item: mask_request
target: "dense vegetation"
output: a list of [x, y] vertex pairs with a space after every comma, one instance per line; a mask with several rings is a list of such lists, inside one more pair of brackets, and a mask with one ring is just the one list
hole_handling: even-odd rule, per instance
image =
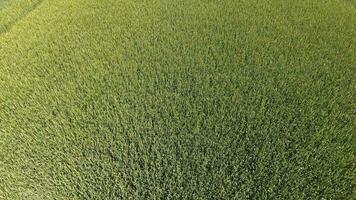
[[174, 0], [17, 0], [10, 4], [0, 1], [0, 53], [0, 199], [351, 199], [355, 190], [355, 133], [356, 5], [355, 0]]

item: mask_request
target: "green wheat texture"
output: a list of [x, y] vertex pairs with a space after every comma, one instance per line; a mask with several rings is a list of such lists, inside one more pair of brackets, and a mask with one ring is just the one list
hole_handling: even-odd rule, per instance
[[0, 199], [8, 200], [27, 199], [65, 199], [69, 200], [90, 199], [96, 200], [107, 199], [242, 199], [288, 200], [305, 199], [354, 199], [356, 188], [356, 143], [355, 139], [356, 83], [356, 1], [350, 0], [90, 0], [0, 0]]

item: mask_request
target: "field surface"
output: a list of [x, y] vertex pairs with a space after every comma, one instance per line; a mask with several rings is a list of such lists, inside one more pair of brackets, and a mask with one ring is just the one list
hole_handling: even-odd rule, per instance
[[11, 1], [9, 0], [1, 0], [0, 3], [0, 10], [4, 9], [5, 7], [9, 5]]
[[100, 0], [15, 0], [0, 0], [0, 199], [96, 199], [294, 199], [354, 199], [356, 187], [355, 167], [356, 159], [355, 121], [356, 103], [356, 2], [352, 0]]

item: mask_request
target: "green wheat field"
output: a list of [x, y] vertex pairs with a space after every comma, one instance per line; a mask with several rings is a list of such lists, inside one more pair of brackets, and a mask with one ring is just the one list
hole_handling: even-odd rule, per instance
[[254, 200], [295, 200], [300, 199], [323, 200], [353, 200], [356, 195], [356, 0], [0, 0], [0, 200], [40, 200], [55, 199], [72, 200], [91, 199], [95, 200], [114, 199], [168, 199], [217, 200], [221, 199]]

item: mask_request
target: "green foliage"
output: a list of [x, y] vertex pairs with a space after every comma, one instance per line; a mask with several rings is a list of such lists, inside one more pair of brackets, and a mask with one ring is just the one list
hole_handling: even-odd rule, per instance
[[308, 0], [149, 0], [20, 0], [0, 11], [0, 199], [351, 199], [355, 188], [355, 121], [356, 11], [351, 1], [333, 0], [316, 1]]
[[17, 1], [15, 0], [1, 0], [0, 3], [0, 12], [3, 8], [4, 9], [13, 3]]
[[0, 0], [0, 34], [5, 32], [11, 28], [13, 24], [20, 20], [39, 5], [42, 1], [43, 0]]

